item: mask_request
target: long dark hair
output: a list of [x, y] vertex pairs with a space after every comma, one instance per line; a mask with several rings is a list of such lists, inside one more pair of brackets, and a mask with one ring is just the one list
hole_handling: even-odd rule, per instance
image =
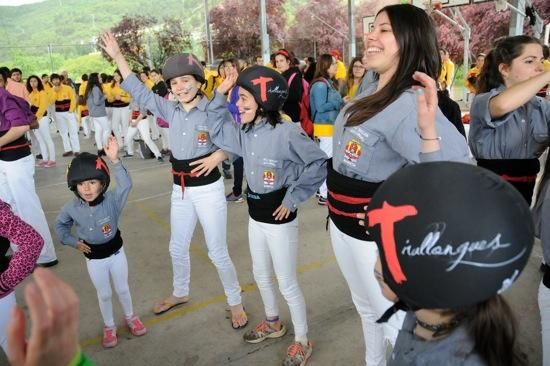
[[101, 92], [103, 92], [101, 83], [99, 81], [99, 74], [97, 73], [91, 73], [89, 76], [84, 96], [85, 100], [87, 100], [89, 95], [93, 89], [94, 87], [98, 87]]
[[[266, 111], [259, 109], [257, 113], [257, 116], [261, 117], [266, 119], [267, 123], [274, 127], [278, 124], [283, 123], [282, 118], [281, 112], [279, 111]], [[242, 125], [242, 130], [246, 132], [250, 131], [255, 121], [248, 123]]]
[[541, 44], [538, 40], [532, 37], [524, 35], [517, 36], [507, 37], [496, 42], [492, 50], [486, 55], [484, 63], [477, 80], [477, 93], [485, 93], [505, 83], [499, 69], [499, 64], [511, 65], [512, 61], [521, 55], [526, 44]]
[[424, 72], [433, 79], [437, 79], [440, 69], [441, 62], [439, 52], [435, 27], [432, 19], [425, 12], [416, 6], [405, 4], [387, 6], [380, 10], [377, 15], [383, 12], [387, 14], [395, 37], [399, 47], [399, 60], [396, 71], [387, 84], [378, 92], [354, 102], [346, 112], [348, 118], [346, 126], [354, 126], [359, 125], [376, 115], [393, 102], [406, 90], [416, 83], [412, 78], [413, 72], [418, 71]]
[[40, 91], [44, 90], [44, 88], [43, 84], [41, 80], [38, 76], [34, 75], [32, 75], [28, 77], [26, 84], [26, 88], [29, 93], [30, 93], [34, 90], [33, 89], [30, 84], [31, 79], [36, 79], [38, 83], [37, 84], [37, 90]]
[[116, 69], [113, 73], [113, 77], [111, 83], [111, 87], [115, 87], [116, 83], [115, 79], [114, 78], [114, 74], [118, 74], [119, 75], [121, 80], [120, 79], [120, 83], [122, 83], [124, 79], [122, 75], [119, 70], [120, 69]]
[[489, 366], [528, 366], [528, 359], [526, 354], [521, 349], [516, 338], [517, 325], [515, 317], [510, 307], [504, 298], [500, 295], [496, 295], [490, 299], [467, 308], [458, 314], [459, 317], [464, 317], [464, 322], [469, 335], [475, 344], [475, 350]]
[[324, 54], [320, 55], [317, 62], [314, 76], [314, 80], [319, 78], [323, 78], [330, 82], [332, 81], [332, 79], [328, 73], [328, 69], [332, 66], [333, 60], [333, 56], [329, 54]]
[[[358, 56], [359, 57], [354, 57], [351, 61], [348, 68], [346, 84], [349, 91], [353, 86], [354, 80], [354, 77], [355, 79], [353, 72], [354, 65], [358, 62], [362, 64], [362, 57]], [[363, 75], [363, 78], [366, 71], [366, 69]]]

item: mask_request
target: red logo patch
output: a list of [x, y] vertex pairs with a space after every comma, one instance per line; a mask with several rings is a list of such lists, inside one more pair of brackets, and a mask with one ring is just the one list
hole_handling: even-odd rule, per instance
[[263, 176], [264, 186], [273, 186], [275, 182], [276, 176], [274, 172], [269, 170], [267, 170], [263, 172]]
[[354, 163], [358, 160], [361, 155], [362, 151], [361, 144], [356, 140], [352, 139], [346, 144], [345, 149], [344, 155], [345, 159], [349, 161]]

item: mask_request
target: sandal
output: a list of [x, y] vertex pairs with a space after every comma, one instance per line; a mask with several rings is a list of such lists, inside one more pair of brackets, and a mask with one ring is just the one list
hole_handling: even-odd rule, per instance
[[[232, 309], [228, 310], [231, 312], [230, 320], [231, 318], [231, 324], [232, 328], [236, 330], [241, 329], [247, 326], [248, 324], [248, 318], [246, 313], [244, 307], [242, 307], [244, 308], [235, 315], [231, 310]], [[241, 326], [240, 324], [244, 318], [246, 321]]]
[[[156, 304], [153, 309], [153, 313], [156, 315], [160, 315], [174, 308], [187, 303], [190, 299], [187, 297], [177, 298], [173, 296], [169, 296], [169, 297], [165, 299], [161, 302]], [[173, 301], [176, 299], [185, 299], [182, 301]]]

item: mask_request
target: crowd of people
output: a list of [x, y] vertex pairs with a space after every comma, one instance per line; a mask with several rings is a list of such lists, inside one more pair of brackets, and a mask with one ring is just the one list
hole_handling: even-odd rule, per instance
[[[29, 75], [23, 85], [21, 69], [0, 67], [0, 344], [14, 365], [39, 365], [41, 359], [56, 360], [53, 364], [91, 364], [74, 342], [78, 321], [78, 299], [71, 289], [47, 270], [37, 269], [25, 295], [34, 325], [26, 348], [24, 316], [15, 303], [14, 288], [38, 266], [58, 265], [53, 240], [35, 188], [34, 169], [56, 167], [56, 148], [51, 131], [59, 132], [65, 157], [73, 157], [67, 169], [67, 186], [76, 196], [64, 205], [53, 224], [58, 241], [83, 253], [103, 320], [103, 347], [115, 347], [118, 341], [112, 306], [112, 283], [124, 311], [125, 325], [135, 337], [148, 332], [133, 308], [128, 281], [128, 266], [119, 221], [133, 184], [123, 161], [135, 156], [135, 135], [140, 134], [140, 155], [160, 161], [169, 156], [174, 182], [170, 202], [170, 252], [173, 276], [172, 291], [152, 307], [157, 316], [190, 301], [190, 243], [198, 220], [202, 227], [209, 258], [215, 266], [231, 312], [231, 327], [239, 329], [249, 326], [237, 274], [227, 246], [227, 202], [248, 202], [248, 235], [253, 273], [264, 308], [265, 318], [244, 333], [244, 342], [253, 343], [284, 336], [288, 329], [280, 315], [273, 276], [288, 307], [294, 336], [281, 363], [285, 366], [304, 366], [313, 354], [314, 343], [308, 331], [306, 301], [297, 278], [299, 242], [298, 207], [316, 194], [318, 204], [327, 208], [331, 245], [362, 324], [365, 365], [528, 365], [528, 356], [518, 344], [514, 314], [501, 294], [516, 280], [529, 259], [535, 236], [542, 240], [544, 274], [539, 289], [544, 364], [550, 364], [550, 162], [546, 160], [537, 192], [535, 187], [541, 168], [540, 159], [550, 144], [550, 101], [544, 97], [550, 78], [548, 47], [531, 36], [505, 37], [477, 57], [475, 66], [465, 76], [470, 97], [470, 127], [467, 139], [459, 105], [451, 99], [455, 73], [448, 51], [440, 48], [432, 19], [420, 8], [404, 4], [386, 6], [377, 14], [362, 57], [352, 58], [346, 68], [338, 49], [299, 61], [291, 51], [279, 48], [268, 60], [223, 59], [214, 72], [190, 52], [170, 56], [162, 69], [131, 70], [111, 32], [102, 34], [100, 45], [118, 67], [111, 75], [99, 72], [83, 75], [78, 86], [65, 74]], [[44, 340], [45, 317], [60, 316], [49, 325], [65, 336]], [[80, 129], [85, 139], [94, 135], [96, 152], [81, 152]], [[223, 178], [235, 179], [231, 192], [225, 192]], [[55, 342], [63, 342], [65, 352], [54, 355]], [[68, 297], [67, 305], [54, 301], [62, 293]], [[117, 182], [116, 188], [108, 190], [112, 173]], [[391, 358], [386, 359], [387, 344], [392, 346]]]

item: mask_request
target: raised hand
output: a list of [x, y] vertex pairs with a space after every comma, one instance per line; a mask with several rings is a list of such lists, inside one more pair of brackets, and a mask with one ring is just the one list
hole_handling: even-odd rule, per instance
[[235, 69], [229, 72], [226, 72], [225, 78], [222, 82], [217, 88], [218, 92], [219, 92], [223, 94], [227, 94], [235, 84], [238, 77], [238, 73]]
[[99, 43], [99, 45], [111, 58], [116, 59], [117, 56], [121, 56], [122, 54], [119, 47], [118, 43], [116, 39], [111, 31], [106, 31], [108, 32], [104, 32], [101, 36], [101, 43]]
[[105, 154], [109, 160], [113, 163], [119, 162], [118, 161], [118, 154], [119, 146], [117, 141], [115, 137], [111, 136], [108, 139], [107, 143], [104, 147]]
[[417, 100], [417, 123], [419, 132], [423, 138], [437, 138], [436, 123], [435, 118], [438, 107], [438, 103], [436, 83], [433, 79], [426, 74], [418, 71], [413, 74], [413, 79], [421, 83], [421, 86], [413, 86], [416, 92]]

